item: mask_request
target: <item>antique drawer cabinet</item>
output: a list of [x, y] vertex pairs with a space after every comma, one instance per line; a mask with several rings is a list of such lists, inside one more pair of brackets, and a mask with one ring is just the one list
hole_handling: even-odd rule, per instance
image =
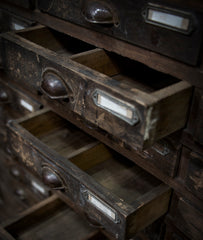
[[[202, 135], [203, 90], [202, 35], [203, 7], [200, 0], [188, 1], [184, 4], [180, 1], [117, 1], [111, 0], [55, 1], [47, 0], [39, 1], [24, 0], [20, 1], [0, 1], [0, 21], [10, 20], [1, 28], [0, 43], [0, 65], [2, 69], [0, 73], [0, 103], [1, 165], [0, 205], [4, 206], [1, 216], [0, 239], [89, 239], [121, 239], [176, 240], [185, 239], [199, 240], [203, 238], [203, 187], [202, 178], [203, 164]], [[7, 189], [6, 185], [13, 186]]]

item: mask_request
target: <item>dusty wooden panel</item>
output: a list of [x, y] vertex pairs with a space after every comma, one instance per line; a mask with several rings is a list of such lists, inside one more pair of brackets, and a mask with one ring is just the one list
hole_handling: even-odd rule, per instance
[[194, 204], [190, 202], [186, 199], [178, 195], [178, 196], [174, 195], [170, 211], [170, 217], [174, 225], [190, 239], [199, 240], [203, 239], [202, 238], [203, 233], [202, 229], [203, 219], [203, 215], [202, 208], [197, 208]]
[[[93, 51], [88, 51], [84, 59], [84, 52], [81, 56], [82, 60], [80, 62], [80, 56], [67, 58], [66, 49], [65, 53], [59, 54], [56, 48], [54, 53], [48, 46], [35, 45], [36, 34], [47, 30], [42, 28], [31, 30], [31, 34], [27, 31], [20, 33], [21, 37], [11, 34], [3, 35], [6, 51], [5, 66], [9, 75], [16, 79], [15, 81], [21, 81], [27, 89], [33, 88], [36, 94], [43, 93], [47, 99], [51, 99], [58, 102], [69, 109], [80, 115], [88, 121], [115, 136], [121, 139], [135, 148], [144, 148], [148, 147], [161, 138], [179, 129], [184, 126], [191, 92], [190, 84], [153, 70], [141, 64], [101, 50]], [[57, 79], [57, 89], [52, 89], [50, 83], [53, 79]], [[14, 56], [18, 56], [19, 60], [17, 63], [14, 59]], [[33, 36], [33, 42], [27, 40], [30, 40], [30, 35]], [[88, 46], [85, 45], [81, 50], [85, 50]], [[97, 102], [100, 96], [102, 103]], [[154, 77], [157, 81], [150, 81]], [[113, 104], [114, 108], [107, 108]], [[110, 66], [114, 66], [110, 72]], [[70, 44], [71, 49], [75, 47]], [[54, 33], [50, 32], [50, 37]], [[64, 47], [60, 42], [60, 47]], [[26, 61], [26, 69], [24, 64]], [[95, 66], [95, 62], [99, 62]], [[59, 91], [59, 84], [61, 93]], [[102, 104], [104, 101], [104, 108]]]
[[182, 151], [182, 153], [180, 163], [179, 172], [178, 176], [180, 177], [183, 182], [185, 188], [186, 188], [190, 191], [201, 200], [203, 199], [203, 156], [185, 147], [184, 147]]
[[[26, 117], [18, 121], [20, 123], [9, 122], [8, 126], [10, 130], [10, 139], [12, 149], [19, 159], [37, 172], [42, 178], [46, 184], [55, 189], [62, 189], [66, 195], [83, 213], [92, 223], [96, 222], [102, 226], [115, 237], [122, 239], [137, 232], [153, 222], [167, 211], [170, 195], [170, 191], [168, 187], [128, 160], [116, 154], [100, 143], [92, 142], [92, 139], [76, 128], [70, 127], [70, 123], [63, 124], [64, 120], [58, 116], [51, 112], [41, 111], [43, 115], [32, 114], [33, 118]], [[132, 228], [128, 229], [128, 225], [132, 225]], [[43, 128], [46, 122], [46, 126], [43, 130]]]

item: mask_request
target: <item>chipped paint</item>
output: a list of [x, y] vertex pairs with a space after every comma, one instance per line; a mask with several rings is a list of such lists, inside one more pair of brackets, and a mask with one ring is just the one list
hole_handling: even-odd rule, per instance
[[144, 141], [148, 140], [150, 138], [150, 134], [153, 129], [155, 129], [158, 119], [156, 118], [152, 119], [152, 114], [154, 109], [152, 105], [151, 108], [150, 106], [147, 112], [146, 121], [146, 127], [144, 137]]

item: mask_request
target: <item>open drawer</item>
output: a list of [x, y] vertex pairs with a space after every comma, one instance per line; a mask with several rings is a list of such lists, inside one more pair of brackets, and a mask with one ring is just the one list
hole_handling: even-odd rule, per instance
[[127, 159], [110, 150], [106, 146], [92, 138], [71, 124], [54, 113], [50, 111], [41, 110], [37, 113], [33, 113], [28, 117], [22, 118], [21, 120], [8, 122], [10, 145], [14, 154], [26, 165], [38, 173], [46, 184], [54, 189], [61, 190], [67, 197], [91, 222], [96, 223], [102, 226], [112, 235], [118, 239], [123, 239], [131, 237], [136, 233], [150, 224], [166, 212], [168, 208], [170, 193], [169, 187], [162, 183]]
[[55, 195], [54, 195], [37, 204], [25, 211], [18, 217], [6, 222], [3, 225], [4, 229], [4, 233], [11, 237], [7, 239], [26, 240], [42, 240], [46, 239], [53, 240], [59, 239], [58, 240], [70, 239], [75, 240], [103, 240], [107, 239], [104, 235], [94, 228], [89, 226], [87, 222], [86, 222], [72, 210], [61, 200]]
[[36, 94], [44, 94], [43, 98], [53, 109], [67, 118], [70, 110], [78, 114], [95, 126], [106, 131], [117, 138], [128, 144], [135, 149], [148, 147], [158, 140], [184, 127], [191, 94], [191, 87], [187, 82], [181, 81], [170, 76], [153, 70], [142, 64], [100, 49], [93, 49], [93, 47], [83, 42], [42, 27], [40, 27], [22, 31], [17, 34], [9, 33], [2, 35], [5, 60], [5, 68], [8, 74], [16, 81], [21, 82], [24, 87]]

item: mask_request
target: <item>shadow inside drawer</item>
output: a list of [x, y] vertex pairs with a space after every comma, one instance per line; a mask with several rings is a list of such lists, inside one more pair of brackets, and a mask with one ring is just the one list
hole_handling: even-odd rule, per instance
[[153, 188], [160, 185], [160, 181], [152, 176], [148, 173], [137, 166], [131, 161], [112, 151], [104, 145], [83, 132], [73, 125], [52, 112], [48, 112], [46, 113], [35, 117], [21, 123], [22, 126], [50, 148], [57, 152], [62, 156], [65, 157], [75, 165], [88, 174], [95, 180], [116, 195], [123, 199], [129, 204], [133, 204], [139, 197], [148, 192]]
[[71, 37], [61, 33], [45, 27], [40, 26], [29, 30], [27, 31], [18, 32], [17, 34], [26, 39], [45, 48], [53, 51], [65, 56], [69, 56], [78, 53], [86, 51], [94, 48], [94, 47], [80, 40]]

